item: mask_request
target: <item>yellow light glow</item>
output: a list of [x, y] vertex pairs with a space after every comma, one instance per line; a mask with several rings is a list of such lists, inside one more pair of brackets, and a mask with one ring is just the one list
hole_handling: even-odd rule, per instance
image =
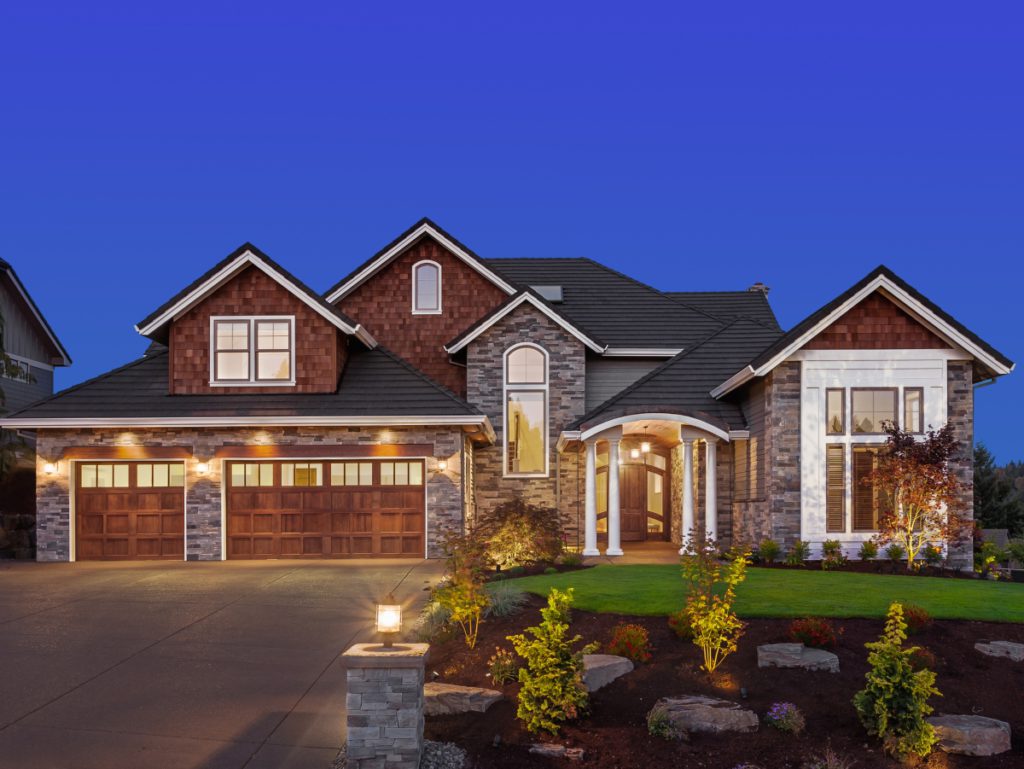
[[641, 451], [645, 454], [650, 453], [651, 449], [651, 443], [647, 441], [641, 442]]
[[43, 472], [47, 475], [54, 475], [57, 471], [56, 463], [48, 462], [43, 465]]
[[204, 475], [208, 472], [209, 468], [208, 463], [204, 462], [199, 462], [196, 467], [197, 472]]
[[437, 463], [438, 471], [443, 472], [447, 470], [447, 461], [443, 459], [439, 459]]
[[377, 632], [384, 633], [396, 633], [400, 631], [402, 620], [402, 609], [400, 605], [394, 605], [382, 604], [377, 606], [377, 616], [376, 620]]
[[630, 450], [630, 457], [633, 459], [638, 459], [640, 456], [640, 452], [638, 449], [634, 448]]

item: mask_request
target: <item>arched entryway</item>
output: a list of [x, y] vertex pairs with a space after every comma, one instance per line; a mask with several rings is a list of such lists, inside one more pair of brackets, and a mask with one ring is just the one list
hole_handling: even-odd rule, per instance
[[[620, 541], [629, 542], [653, 540], [666, 541], [670, 539], [671, 521], [669, 511], [671, 480], [670, 449], [649, 440], [624, 440], [620, 447], [619, 478], [620, 502]], [[608, 487], [609, 453], [608, 442], [598, 443], [596, 460], [597, 512], [597, 531], [600, 540], [606, 541], [608, 530]]]

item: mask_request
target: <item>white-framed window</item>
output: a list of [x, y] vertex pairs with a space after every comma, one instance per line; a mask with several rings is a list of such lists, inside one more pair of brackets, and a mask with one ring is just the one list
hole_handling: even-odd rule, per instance
[[266, 386], [293, 385], [295, 381], [295, 316], [216, 316], [211, 318], [210, 347], [210, 384], [216, 386]]
[[8, 355], [6, 365], [0, 360], [0, 373], [5, 378], [25, 382], [29, 382], [33, 381], [33, 377], [31, 373], [31, 367], [28, 361], [18, 358], [14, 356]]
[[441, 265], [431, 260], [422, 260], [412, 266], [412, 314], [440, 314], [442, 305]]
[[543, 348], [531, 343], [523, 343], [507, 349], [504, 358], [504, 475], [522, 477], [546, 477], [549, 471], [548, 466], [548, 354]]

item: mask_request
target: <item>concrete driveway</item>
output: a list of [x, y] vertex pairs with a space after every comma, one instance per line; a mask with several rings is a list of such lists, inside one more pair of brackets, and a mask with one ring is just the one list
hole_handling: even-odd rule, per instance
[[429, 561], [376, 561], [77, 564], [0, 563], [0, 767], [72, 769], [298, 769], [328, 769], [344, 738], [345, 680], [338, 656], [354, 641], [370, 640], [374, 601], [393, 591], [412, 619], [426, 598], [425, 588], [441, 576], [442, 564]]

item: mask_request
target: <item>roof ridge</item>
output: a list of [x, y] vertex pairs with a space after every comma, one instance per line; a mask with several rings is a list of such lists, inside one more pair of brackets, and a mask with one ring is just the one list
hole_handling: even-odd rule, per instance
[[462, 406], [466, 407], [476, 414], [483, 414], [483, 412], [467, 401], [456, 394], [446, 387], [439, 383], [393, 351], [378, 344], [373, 350], [369, 350], [369, 352], [379, 351], [400, 365], [407, 370], [435, 388], [452, 400]]

